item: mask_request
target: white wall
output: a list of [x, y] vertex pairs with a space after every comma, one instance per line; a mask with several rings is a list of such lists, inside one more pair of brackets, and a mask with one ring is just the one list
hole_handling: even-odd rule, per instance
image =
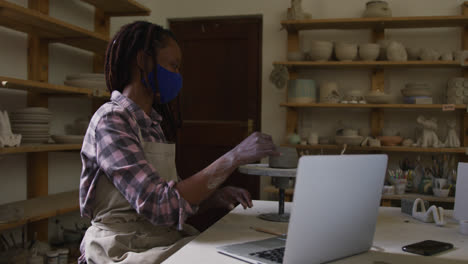
[[[289, 4], [290, 0], [173, 0], [169, 1], [155, 0], [138, 0], [153, 11], [150, 17], [129, 17], [112, 19], [111, 32], [115, 33], [121, 25], [139, 19], [146, 20], [167, 26], [167, 19], [178, 18], [221, 16], [252, 15], [262, 14], [263, 18], [262, 77], [262, 131], [271, 134], [276, 142], [280, 142], [284, 139], [285, 125], [285, 109], [278, 106], [285, 100], [285, 90], [278, 90], [268, 80], [273, 61], [286, 59], [286, 32], [280, 29], [279, 21], [285, 18], [285, 11]], [[0, 27], [0, 75], [22, 78], [27, 78], [26, 35]], [[0, 156], [0, 204], [26, 199], [26, 173], [25, 154]], [[67, 74], [79, 72], [90, 72], [92, 68], [92, 57], [90, 53], [63, 45], [53, 44], [50, 48], [50, 67], [49, 82], [61, 84]], [[431, 47], [443, 50], [460, 49], [460, 29], [430, 29], [428, 30], [393, 30], [387, 35], [409, 46]], [[49, 153], [49, 193], [55, 193], [78, 188], [81, 166], [78, 153]], [[300, 121], [300, 128], [318, 131], [322, 137], [331, 135], [337, 120], [352, 120], [352, 126], [363, 127], [368, 125], [368, 116], [365, 110], [346, 111], [330, 110], [306, 110]], [[461, 0], [389, 0], [394, 16], [429, 15], [460, 15]], [[397, 95], [406, 81], [425, 81], [431, 83], [441, 94], [447, 79], [460, 73], [456, 70], [415, 70], [391, 70], [386, 74], [387, 92]], [[313, 18], [360, 17], [367, 0], [308, 0], [303, 3], [304, 10], [311, 13]], [[57, 134], [64, 133], [64, 126], [73, 122], [75, 118], [90, 116], [90, 101], [84, 99], [52, 98], [50, 102], [50, 109], [54, 113], [51, 132]], [[93, 8], [78, 0], [67, 1], [51, 0], [50, 15], [90, 30], [93, 28]], [[303, 76], [320, 80], [334, 80], [339, 82], [342, 93], [349, 89], [370, 89], [369, 70], [328, 70], [312, 71], [301, 72]], [[303, 32], [301, 42], [306, 44], [308, 39], [344, 40], [362, 43], [370, 40], [370, 34], [368, 30], [352, 31], [329, 31]], [[386, 118], [386, 125], [390, 124], [405, 134], [410, 135], [414, 126], [415, 112], [391, 111]], [[25, 93], [0, 89], [0, 109], [15, 110], [26, 106]], [[27, 0], [15, 0], [14, 3], [25, 5]], [[444, 114], [438, 118], [446, 118], [450, 115]], [[435, 111], [429, 111], [427, 115], [432, 115]]]

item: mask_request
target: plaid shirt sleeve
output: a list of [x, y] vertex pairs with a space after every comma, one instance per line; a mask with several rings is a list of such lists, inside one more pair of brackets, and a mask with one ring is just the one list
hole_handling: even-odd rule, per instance
[[116, 111], [112, 111], [103, 116], [97, 125], [95, 134], [96, 144], [96, 157], [98, 165], [104, 172], [137, 212], [145, 217], [154, 225], [165, 225], [169, 226], [176, 225], [180, 231], [185, 219], [196, 212], [197, 207], [191, 205], [183, 199], [174, 187], [175, 183], [174, 181], [167, 182], [158, 175], [157, 168], [153, 168], [151, 164], [146, 160], [143, 150], [138, 137], [138, 124], [124, 113]]

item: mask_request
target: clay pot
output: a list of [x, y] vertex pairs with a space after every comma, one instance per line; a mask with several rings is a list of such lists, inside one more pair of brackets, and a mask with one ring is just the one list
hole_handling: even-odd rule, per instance
[[298, 160], [298, 156], [297, 152], [295, 148], [287, 147], [277, 147], [277, 151], [281, 153], [281, 155], [279, 156], [270, 156], [269, 159], [269, 167], [274, 168], [296, 168], [297, 166]]
[[337, 59], [341, 61], [352, 61], [356, 59], [358, 51], [357, 45], [356, 44], [340, 42], [336, 44], [335, 50]]
[[440, 54], [437, 50], [428, 48], [425, 48], [421, 49], [421, 53], [420, 56], [421, 60], [428, 61], [435, 61], [439, 60], [440, 56]]
[[369, 43], [367, 44], [361, 44], [359, 47], [359, 55], [361, 59], [361, 60], [370, 61], [374, 61], [379, 57], [380, 51], [380, 45], [378, 44], [373, 43]]
[[309, 56], [311, 60], [316, 61], [328, 61], [331, 57], [333, 50], [333, 43], [328, 41], [311, 41], [310, 44]]
[[379, 136], [378, 138], [383, 146], [396, 146], [401, 144], [403, 140], [404, 139], [400, 136]]

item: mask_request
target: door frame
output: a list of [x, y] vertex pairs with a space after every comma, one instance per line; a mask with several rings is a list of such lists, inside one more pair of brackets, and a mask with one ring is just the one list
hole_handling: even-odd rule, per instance
[[[171, 27], [171, 23], [174, 22], [208, 21], [209, 22], [220, 20], [231, 20], [241, 22], [257, 22], [259, 27], [258, 44], [258, 58], [259, 66], [258, 64], [257, 93], [258, 91], [257, 100], [256, 119], [254, 120], [254, 124], [253, 131], [261, 131], [262, 111], [261, 113], [262, 105], [262, 93], [263, 55], [263, 14], [254, 14], [252, 15], [245, 15], [223, 16], [209, 16], [193, 17], [171, 18], [167, 18], [167, 24], [170, 31]], [[183, 122], [183, 120], [179, 120], [179, 122]]]

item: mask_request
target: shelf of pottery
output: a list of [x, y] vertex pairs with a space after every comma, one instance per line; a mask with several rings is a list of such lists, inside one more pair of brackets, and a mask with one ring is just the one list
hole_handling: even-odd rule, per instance
[[[28, 239], [32, 239], [35, 232], [37, 240], [48, 241], [48, 218], [79, 209], [78, 190], [51, 195], [48, 194], [48, 151], [76, 151], [80, 149], [89, 121], [85, 119], [74, 120], [73, 124], [65, 127], [66, 135], [50, 135], [50, 126], [54, 113], [48, 110], [49, 97], [87, 97], [93, 100], [93, 107], [97, 108], [109, 98], [103, 74], [103, 58], [109, 40], [110, 16], [129, 16], [150, 15], [149, 9], [132, 0], [82, 0], [95, 7], [95, 31], [90, 31], [49, 16], [49, 0], [30, 0], [28, 8], [6, 1], [0, 0], [0, 8], [1, 12], [0, 25], [15, 30], [29, 34], [28, 43], [28, 80], [14, 78], [0, 75], [0, 94], [4, 88], [27, 91], [28, 107], [10, 112], [0, 109], [0, 155], [19, 153], [27, 153], [27, 200], [0, 205], [0, 232], [28, 224]], [[57, 42], [95, 53], [92, 73], [70, 73], [61, 85], [48, 83], [48, 44]]]
[[[311, 15], [301, 9], [301, 0], [292, 0], [292, 4], [287, 13], [288, 19], [280, 23], [287, 30], [288, 46], [287, 61], [276, 61], [270, 76], [271, 82], [279, 89], [287, 86], [287, 102], [279, 104], [287, 109], [286, 122], [286, 137], [283, 145], [297, 148], [300, 154], [304, 155], [328, 152], [341, 153], [384, 152], [419, 155], [426, 154], [438, 156], [451, 153], [461, 160], [466, 158], [468, 143], [466, 132], [468, 127], [467, 103], [468, 99], [468, 72], [465, 67], [465, 61], [468, 57], [468, 32], [465, 28], [468, 24], [468, 5], [466, 1], [462, 6], [463, 14], [455, 16], [436, 16], [392, 17], [391, 7], [384, 1], [369, 1], [363, 9], [363, 18], [310, 19]], [[441, 52], [433, 48], [405, 46], [400, 42], [385, 38], [389, 35], [386, 29], [417, 29], [419, 28], [461, 28], [463, 44], [459, 50]], [[409, 81], [399, 88], [398, 95], [389, 93], [388, 81], [393, 78], [387, 69], [395, 70], [414, 69], [433, 72], [439, 69], [459, 69], [462, 77], [444, 79], [444, 87], [436, 87], [431, 83]], [[338, 86], [347, 81], [336, 74], [331, 80], [318, 82], [312, 79], [301, 77], [312, 71], [319, 71], [323, 76], [325, 71], [336, 70], [341, 74], [345, 71], [357, 70], [370, 70], [370, 87], [368, 91]], [[364, 43], [360, 44], [311, 39], [301, 39], [313, 30], [369, 30], [373, 43]], [[369, 127], [356, 127], [356, 115], [368, 114]], [[402, 126], [406, 129], [419, 131], [413, 136], [402, 136], [394, 125]], [[395, 190], [388, 190], [384, 198], [391, 200], [401, 198], [401, 191], [396, 197]], [[385, 123], [385, 116], [394, 116], [399, 110], [402, 114], [394, 122]], [[312, 115], [316, 119], [315, 130], [304, 125]], [[442, 113], [451, 116], [446, 120], [437, 121], [432, 115]], [[332, 127], [329, 134], [320, 134], [316, 131], [326, 126]], [[436, 200], [453, 201], [452, 197], [435, 197]], [[396, 124], [408, 117], [413, 118], [402, 125]], [[445, 132], [442, 138], [438, 133], [441, 129]], [[432, 177], [447, 177], [446, 174]], [[274, 192], [271, 187], [265, 191]], [[447, 190], [439, 196], [446, 196]], [[430, 191], [425, 193], [433, 197]], [[448, 183], [443, 189], [448, 189]]]

